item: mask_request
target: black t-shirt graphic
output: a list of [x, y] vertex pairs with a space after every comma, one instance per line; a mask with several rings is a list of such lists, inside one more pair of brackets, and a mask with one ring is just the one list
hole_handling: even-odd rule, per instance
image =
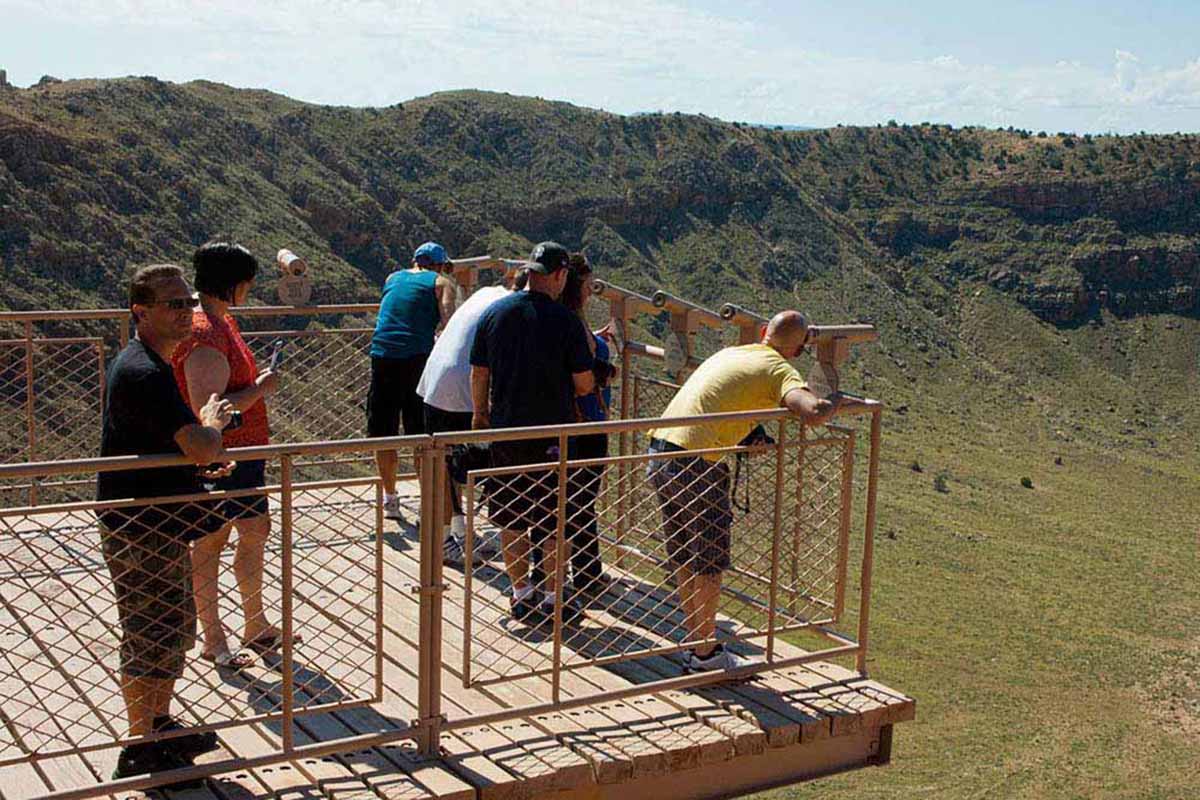
[[575, 422], [573, 374], [590, 370], [592, 361], [584, 327], [579, 319], [558, 302], [539, 292], [522, 291], [496, 302], [482, 315], [473, 343], [470, 356], [471, 365], [490, 368], [491, 424], [493, 428], [562, 424]]

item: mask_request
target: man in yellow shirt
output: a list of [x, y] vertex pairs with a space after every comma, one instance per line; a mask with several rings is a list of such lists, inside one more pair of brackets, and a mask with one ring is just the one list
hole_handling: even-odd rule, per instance
[[[730, 530], [732, 522], [729, 469], [717, 452], [650, 460], [649, 472], [662, 512], [668, 557], [675, 570], [676, 587], [691, 641], [712, 640], [723, 572], [730, 567]], [[832, 403], [813, 394], [787, 359], [797, 357], [807, 342], [808, 327], [805, 317], [797, 311], [782, 311], [772, 318], [760, 343], [726, 348], [707, 359], [685, 382], [661, 416], [667, 418], [784, 407], [810, 424], [823, 423], [834, 412]], [[738, 421], [662, 428], [651, 431], [651, 455], [736, 446], [751, 430], [755, 423]], [[735, 668], [749, 663], [720, 645], [703, 644], [687, 652], [685, 665], [690, 672]]]

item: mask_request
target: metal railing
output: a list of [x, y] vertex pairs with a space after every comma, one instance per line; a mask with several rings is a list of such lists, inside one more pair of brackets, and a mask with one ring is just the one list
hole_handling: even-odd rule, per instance
[[[702, 685], [805, 662], [852, 655], [865, 675], [882, 406], [859, 400], [841, 407], [843, 421], [866, 414], [871, 420], [856, 633], [841, 633], [848, 586], [855, 431], [839, 423], [809, 431], [782, 409], [671, 420], [674, 427], [735, 420], [766, 425], [776, 441], [709, 452], [727, 461], [742, 456], [745, 484], [732, 513], [730, 559], [719, 595], [717, 631], [713, 636], [694, 636], [680, 616], [680, 588], [668, 578], [667, 560], [695, 546], [695, 525], [668, 526], [668, 516], [712, 500], [681, 489], [672, 497], [645, 472], [651, 457], [640, 451], [589, 459], [573, 457], [572, 440], [590, 433], [629, 441], [661, 425], [660, 419], [244, 448], [227, 453], [236, 460], [264, 459], [276, 466], [281, 480], [262, 489], [179, 497], [0, 508], [0, 612], [5, 644], [0, 692], [0, 768], [38, 765], [54, 757], [112, 751], [119, 745], [179, 735], [163, 732], [132, 740], [126, 733], [120, 677], [157, 646], [156, 636], [129, 622], [138, 614], [161, 613], [166, 626], [177, 625], [181, 605], [137, 588], [182, 556], [150, 538], [149, 530], [208, 532], [223, 522], [221, 501], [256, 495], [267, 497], [273, 530], [266, 546], [263, 600], [269, 616], [282, 626], [282, 645], [267, 662], [279, 677], [270, 684], [215, 680], [211, 666], [190, 656], [182, 663], [175, 690], [190, 732], [266, 722], [281, 724], [281, 745], [270, 755], [222, 760], [154, 775], [78, 786], [48, 785], [48, 796], [64, 800], [140, 789], [187, 778], [412, 739], [433, 755], [446, 731], [643, 694]], [[292, 738], [292, 721], [310, 713], [378, 703], [383, 695], [384, 613], [405, 594], [386, 581], [390, 559], [377, 479], [296, 480], [299, 459], [343, 460], [371, 455], [380, 449], [397, 449], [419, 462], [419, 499], [409, 511], [420, 522], [415, 581], [417, 686], [413, 720], [393, 730], [303, 745]], [[504, 599], [510, 588], [501, 561], [478, 546], [496, 531], [481, 496], [503, 494], [517, 472], [525, 472], [527, 488], [552, 475], [538, 498], [528, 488], [512, 495], [525, 512], [551, 499], [548, 540], [559, 557], [549, 622], [535, 630], [515, 623]], [[468, 538], [464, 571], [442, 566], [447, 461], [462, 445], [547, 440], [559, 445], [554, 457], [541, 463], [472, 469], [466, 483]], [[585, 667], [607, 667], [718, 641], [756, 657], [756, 663], [736, 670], [664, 678], [601, 694], [571, 690], [567, 676]], [[563, 614], [574, 597], [562, 580], [593, 494], [601, 557], [615, 579], [574, 623]], [[475, 692], [497, 682], [544, 678], [545, 695], [501, 710], [453, 714], [444, 701], [443, 672], [462, 663], [462, 691]], [[0, 480], [34, 480], [181, 464], [179, 457], [155, 455], [0, 466]], [[801, 655], [780, 654], [779, 637], [803, 629], [832, 644]], [[167, 637], [175, 648], [150, 666], [178, 659], [184, 645]], [[696, 456], [686, 452], [653, 456], [658, 464]], [[235, 595], [226, 576], [222, 592]]]
[[[0, 462], [11, 463], [60, 460], [98, 452], [104, 398], [106, 365], [130, 339], [129, 312], [119, 309], [0, 312], [0, 349], [0, 440]], [[368, 349], [372, 329], [356, 320], [370, 319], [378, 309], [377, 303], [301, 307], [245, 307], [232, 310], [245, 327], [244, 337], [261, 364], [275, 339], [285, 339], [286, 380], [271, 400], [270, 415], [273, 437], [283, 441], [322, 441], [356, 437], [363, 434], [364, 406], [370, 372]], [[86, 475], [63, 475], [50, 480], [0, 482], [0, 502], [36, 505], [86, 499], [90, 488]], [[304, 475], [346, 477], [366, 474], [365, 470], [309, 470]]]
[[[106, 366], [130, 337], [129, 313], [120, 309], [0, 312], [0, 340], [0, 436], [0, 464], [67, 459], [98, 452]], [[243, 307], [230, 310], [243, 327], [243, 337], [261, 365], [276, 339], [285, 340], [281, 387], [268, 404], [273, 440], [294, 442], [348, 439], [365, 435], [365, 404], [370, 376], [369, 345], [373, 329], [363, 325], [376, 315], [378, 304], [348, 304], [305, 307]], [[90, 488], [86, 475], [65, 475], [52, 479], [0, 482], [0, 502], [34, 505], [87, 499]], [[363, 476], [367, 471], [340, 461], [337, 465], [321, 459], [303, 466], [306, 477]], [[610, 320], [608, 304], [594, 299], [587, 308], [589, 321], [599, 328]], [[662, 350], [634, 343], [627, 363], [639, 357], [661, 363]], [[619, 380], [614, 385], [615, 415], [629, 417], [629, 405], [622, 405]]]

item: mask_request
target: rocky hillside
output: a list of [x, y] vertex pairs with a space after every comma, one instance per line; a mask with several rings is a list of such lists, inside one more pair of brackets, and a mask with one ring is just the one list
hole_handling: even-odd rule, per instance
[[[666, 288], [704, 302], [734, 301], [765, 310], [797, 303], [821, 318], [870, 318], [883, 328], [885, 343], [859, 365], [864, 383], [881, 382], [893, 397], [917, 396], [916, 386], [941, 386], [947, 404], [980, 393], [1009, 402], [1052, 397], [1049, 423], [1056, 432], [1090, 427], [1151, 442], [1176, 435], [1182, 419], [1194, 420], [1196, 318], [1200, 300], [1200, 135], [1091, 137], [925, 125], [786, 131], [679, 114], [626, 117], [543, 100], [468, 91], [439, 94], [386, 108], [355, 109], [307, 105], [278, 95], [203, 82], [175, 85], [149, 77], [106, 81], [72, 81], [0, 92], [0, 307], [114, 305], [131, 266], [158, 260], [186, 261], [193, 246], [219, 233], [234, 236], [263, 254], [288, 244], [317, 264], [317, 302], [373, 299], [380, 278], [424, 239], [442, 240], [455, 255], [518, 253], [545, 237], [583, 248], [602, 272], [638, 289]], [[1127, 388], [1136, 377], [1141, 394], [1134, 400]], [[273, 301], [269, 280], [259, 297]]]

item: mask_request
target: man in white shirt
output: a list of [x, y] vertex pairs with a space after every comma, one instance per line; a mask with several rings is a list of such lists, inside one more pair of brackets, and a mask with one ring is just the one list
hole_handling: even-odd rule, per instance
[[[510, 265], [506, 271], [504, 285], [484, 287], [477, 290], [456, 310], [435, 342], [420, 378], [416, 392], [423, 398], [425, 430], [428, 434], [470, 430], [474, 410], [471, 389], [471, 368], [469, 357], [478, 324], [483, 314], [492, 304], [525, 286], [528, 274], [515, 265]], [[445, 514], [451, 520], [445, 536], [444, 562], [454, 565], [462, 564], [465, 533], [465, 517], [462, 512], [462, 487], [450, 478]]]

